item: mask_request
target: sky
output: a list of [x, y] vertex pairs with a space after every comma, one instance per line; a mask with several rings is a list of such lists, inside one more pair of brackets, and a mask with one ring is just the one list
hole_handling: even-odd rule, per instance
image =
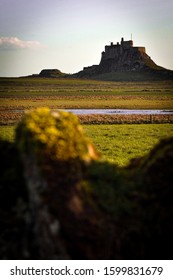
[[65, 73], [75, 73], [81, 70], [85, 67], [100, 63], [101, 53], [104, 49], [105, 45], [120, 42], [122, 37], [126, 40], [130, 40], [132, 35], [134, 46], [144, 46], [148, 55], [159, 65], [169, 69], [173, 70], [173, 20], [172, 16], [173, 12], [173, 0], [151, 0], [86, 0], [88, 1], [77, 0], [0, 0], [0, 77], [15, 77], [33, 74], [38, 74], [43, 69], [58, 69]]

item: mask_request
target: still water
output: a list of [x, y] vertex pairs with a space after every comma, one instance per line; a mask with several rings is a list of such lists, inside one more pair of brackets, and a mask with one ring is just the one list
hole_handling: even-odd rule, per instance
[[142, 115], [151, 115], [158, 114], [156, 115], [165, 114], [173, 114], [173, 110], [142, 110], [130, 109], [132, 110], [126, 109], [69, 109], [65, 111], [67, 111], [71, 112], [75, 114], [112, 114], [129, 115], [135, 115], [133, 114]]

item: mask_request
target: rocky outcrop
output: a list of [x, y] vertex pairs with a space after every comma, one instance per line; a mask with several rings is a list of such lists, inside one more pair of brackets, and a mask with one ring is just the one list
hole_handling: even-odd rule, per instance
[[38, 76], [44, 78], [57, 78], [62, 77], [67, 74], [62, 73], [60, 70], [56, 69], [43, 69], [39, 74]]
[[125, 168], [120, 168], [113, 164], [103, 161], [91, 142], [85, 135], [77, 117], [70, 113], [64, 112], [51, 113], [48, 108], [41, 108], [26, 114], [17, 127], [15, 144], [1, 141], [0, 146], [3, 163], [0, 180], [1, 215], [0, 256], [4, 259], [167, 259], [172, 258], [172, 240], [173, 228], [172, 224], [173, 204], [173, 195], [171, 178], [173, 170], [173, 138], [166, 139], [161, 142], [145, 157], [133, 160], [130, 165]]
[[105, 46], [105, 51], [102, 52], [100, 64], [87, 67], [84, 67], [83, 70], [75, 74], [74, 73], [74, 77], [83, 78], [90, 78], [106, 80], [152, 80], [169, 79], [173, 79], [173, 71], [169, 70], [157, 65], [147, 54], [144, 47], [133, 47], [133, 40], [125, 41], [122, 37], [121, 43], [113, 44], [113, 41], [109, 46]]

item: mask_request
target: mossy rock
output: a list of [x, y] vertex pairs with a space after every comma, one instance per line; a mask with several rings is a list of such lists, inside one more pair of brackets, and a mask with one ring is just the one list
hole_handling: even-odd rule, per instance
[[39, 108], [26, 114], [25, 116], [19, 124], [16, 131], [17, 139], [20, 149], [24, 151], [30, 147], [32, 147], [33, 151], [37, 153], [43, 153], [51, 158], [51, 159], [56, 160], [65, 161], [71, 159], [79, 159], [82, 161], [87, 161], [98, 158], [97, 154], [88, 138], [84, 134], [82, 126], [80, 125], [76, 116], [71, 113], [62, 111], [58, 111], [53, 113], [47, 108]]
[[[41, 205], [49, 204], [47, 206], [52, 219], [58, 219], [65, 234], [67, 239], [74, 240], [68, 243], [68, 247], [71, 253], [70, 244], [75, 244], [77, 239], [81, 234], [81, 224], [84, 224], [82, 221], [85, 220], [85, 224], [86, 230], [96, 231], [95, 226], [91, 226], [90, 219], [96, 219], [100, 214], [99, 210], [92, 209], [92, 205], [90, 197], [90, 192], [86, 189], [84, 184], [86, 171], [89, 164], [99, 158], [99, 156], [91, 142], [85, 135], [77, 117], [71, 113], [59, 111], [52, 113], [48, 108], [40, 108], [26, 114], [18, 126], [16, 132], [16, 142], [22, 155], [27, 181], [31, 196], [37, 197], [34, 203], [38, 203]], [[87, 237], [82, 232], [83, 239]], [[68, 232], [71, 232], [71, 236], [68, 236]], [[36, 220], [41, 220], [38, 216]], [[38, 208], [35, 204], [34, 208]], [[93, 217], [90, 216], [92, 212]], [[79, 247], [81, 246], [79, 241]], [[82, 249], [80, 251], [82, 255]]]

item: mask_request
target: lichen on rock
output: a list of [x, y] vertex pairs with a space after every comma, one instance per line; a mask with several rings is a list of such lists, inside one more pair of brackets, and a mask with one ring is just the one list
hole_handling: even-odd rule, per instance
[[45, 156], [46, 154], [52, 159], [64, 161], [77, 158], [84, 161], [87, 161], [98, 158], [98, 155], [94, 149], [90, 141], [84, 134], [82, 126], [79, 124], [77, 116], [76, 116], [69, 112], [62, 111], [52, 112], [47, 108], [39, 108], [26, 114], [25, 116], [18, 126], [16, 134], [17, 134], [17, 141], [19, 141], [19, 146], [22, 150], [26, 150], [29, 145], [32, 145], [32, 149], [37, 153], [40, 152], [44, 152]]
[[[58, 219], [64, 232], [72, 230], [71, 235], [75, 239], [78, 235], [80, 231], [74, 235], [74, 227], [78, 228], [82, 220], [88, 221], [86, 225], [90, 223], [91, 215], [86, 216], [86, 207], [92, 212], [91, 205], [86, 205], [86, 201], [85, 197], [90, 195], [86, 190], [82, 183], [84, 179], [87, 167], [91, 162], [99, 158], [99, 156], [90, 140], [85, 135], [82, 127], [79, 123], [77, 117], [71, 113], [62, 111], [52, 112], [47, 108], [39, 108], [26, 114], [18, 126], [16, 132], [16, 142], [21, 153], [25, 170], [25, 176], [30, 194], [30, 202], [32, 210], [35, 216], [35, 222], [37, 234], [40, 240], [44, 238], [42, 233], [46, 231], [44, 235], [51, 236], [51, 222]], [[59, 244], [59, 231], [56, 236], [54, 242]], [[47, 253], [46, 248], [41, 253], [43, 258]], [[46, 218], [43, 224], [43, 217], [48, 217], [46, 227], [45, 225]], [[51, 253], [56, 259], [57, 252]], [[46, 242], [51, 244], [51, 238]], [[74, 220], [72, 226], [69, 222]], [[52, 251], [54, 246], [52, 243]]]

